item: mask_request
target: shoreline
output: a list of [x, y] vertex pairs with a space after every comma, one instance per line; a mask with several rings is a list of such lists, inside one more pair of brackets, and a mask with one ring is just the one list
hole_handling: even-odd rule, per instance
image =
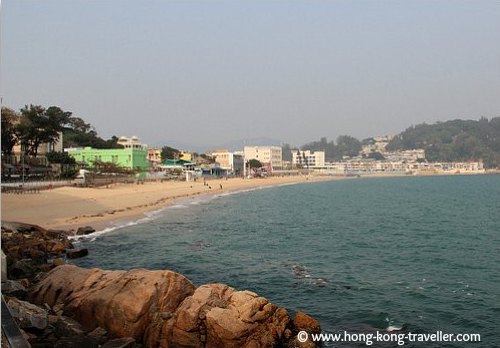
[[154, 182], [149, 182], [142, 184], [112, 184], [107, 187], [89, 188], [74, 187], [66, 186], [43, 191], [37, 194], [2, 194], [1, 219], [7, 221], [23, 222], [43, 226], [48, 229], [72, 230], [76, 231], [79, 227], [91, 226], [98, 232], [139, 223], [141, 219], [150, 219], [152, 215], [181, 201], [220, 195], [242, 191], [296, 184], [326, 181], [373, 178], [412, 177], [480, 175], [496, 174], [498, 173], [427, 174], [423, 175], [389, 174], [374, 174], [358, 176], [313, 175], [305, 176], [301, 175], [291, 176], [246, 179], [240, 178], [218, 179], [207, 180], [207, 187], [201, 179], [195, 182], [178, 182], [174, 181]]
[[202, 181], [192, 182], [150, 182], [142, 184], [114, 184], [107, 187], [91, 188], [63, 187], [32, 194], [17, 195], [13, 194], [2, 194], [2, 220], [9, 221], [18, 221], [43, 226], [48, 229], [75, 230], [80, 227], [89, 225], [98, 231], [134, 223], [142, 218], [146, 219], [157, 212], [172, 206], [179, 201], [201, 198], [261, 188], [275, 187], [283, 185], [346, 179], [346, 177], [324, 176], [291, 176], [289, 177], [273, 177], [257, 179], [247, 179], [237, 178], [208, 180], [206, 187]]

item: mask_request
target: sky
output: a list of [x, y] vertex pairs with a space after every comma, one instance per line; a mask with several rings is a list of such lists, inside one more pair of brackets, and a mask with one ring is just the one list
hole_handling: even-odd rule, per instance
[[1, 5], [1, 29], [0, 82], [2, 105], [18, 110], [25, 105], [59, 106], [92, 124], [102, 137], [136, 135], [145, 143], [153, 145], [182, 144], [208, 148], [234, 140], [265, 137], [298, 146], [325, 136], [330, 140], [346, 133], [361, 139], [373, 136], [398, 133], [411, 125], [456, 119], [476, 119], [500, 116], [500, 0], [407, 0], [403, 1], [361, 0], [246, 1], [56, 0], [2, 0]]

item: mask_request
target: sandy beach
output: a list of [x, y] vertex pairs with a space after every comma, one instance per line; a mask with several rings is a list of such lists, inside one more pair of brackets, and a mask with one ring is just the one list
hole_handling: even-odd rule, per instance
[[17, 221], [39, 225], [46, 228], [61, 229], [75, 229], [79, 227], [89, 225], [98, 230], [111, 226], [120, 221], [134, 220], [143, 216], [147, 212], [153, 211], [172, 204], [177, 201], [203, 195], [210, 195], [253, 188], [328, 180], [341, 179], [340, 177], [302, 176], [293, 176], [289, 177], [278, 177], [246, 179], [238, 178], [214, 180], [207, 181], [206, 187], [201, 179], [195, 182], [177, 182], [173, 181], [155, 182], [149, 182], [142, 184], [115, 184], [108, 187], [91, 188], [65, 187], [42, 191], [34, 194], [2, 194], [1, 219], [7, 221]]

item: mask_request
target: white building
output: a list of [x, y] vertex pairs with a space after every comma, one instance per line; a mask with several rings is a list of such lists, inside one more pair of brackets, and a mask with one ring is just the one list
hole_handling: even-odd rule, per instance
[[362, 146], [361, 154], [369, 155], [372, 152], [378, 152], [383, 153], [386, 151], [386, 147], [390, 141], [395, 137], [391, 135], [386, 135], [388, 136], [378, 136], [374, 137], [372, 143], [367, 145]]
[[125, 148], [147, 149], [147, 145], [141, 143], [139, 138], [137, 136], [133, 136], [130, 138], [124, 136], [120, 136], [119, 140], [116, 142], [121, 145]]
[[212, 152], [210, 154], [220, 166], [220, 168], [232, 171], [234, 170], [234, 154], [226, 149], [222, 149], [224, 150], [215, 150]]
[[244, 158], [246, 162], [252, 159], [256, 159], [264, 165], [268, 165], [274, 169], [280, 169], [283, 167], [282, 152], [282, 148], [279, 146], [244, 146]]
[[303, 151], [297, 150], [292, 150], [292, 166], [300, 165], [304, 167], [325, 167], [325, 151], [313, 151], [307, 150]]
[[411, 150], [405, 150], [390, 152], [384, 152], [383, 154], [386, 159], [390, 161], [416, 161], [420, 159], [425, 159], [425, 150], [421, 149], [415, 149]]

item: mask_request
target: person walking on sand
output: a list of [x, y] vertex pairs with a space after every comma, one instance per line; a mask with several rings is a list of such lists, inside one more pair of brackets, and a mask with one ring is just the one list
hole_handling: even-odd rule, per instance
[[220, 184], [220, 190], [224, 189], [223, 188], [222, 184]]

